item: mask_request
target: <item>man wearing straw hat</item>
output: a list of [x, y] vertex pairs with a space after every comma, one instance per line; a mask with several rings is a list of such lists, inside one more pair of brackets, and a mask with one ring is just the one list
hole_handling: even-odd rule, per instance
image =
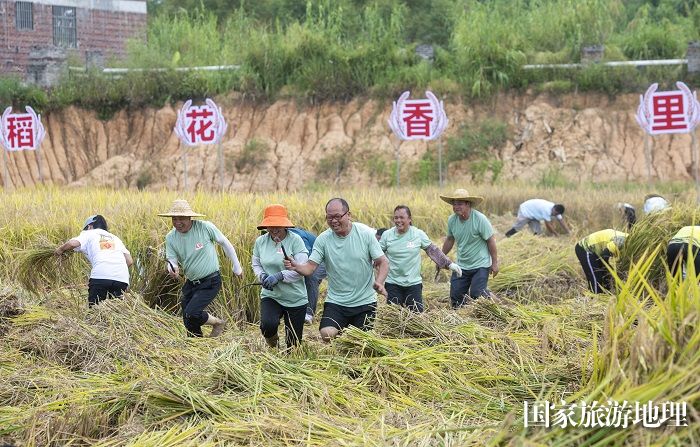
[[473, 196], [464, 189], [456, 189], [452, 194], [440, 195], [442, 200], [452, 205], [453, 213], [448, 219], [447, 237], [441, 249], [446, 256], [457, 243], [457, 257], [456, 262], [462, 270], [462, 275], [458, 276], [456, 272], [452, 274], [450, 284], [450, 299], [452, 308], [458, 308], [466, 303], [467, 296], [474, 299], [490, 294], [487, 287], [489, 273], [495, 276], [499, 270], [496, 244], [493, 227], [488, 219], [480, 212], [472, 208], [483, 201], [483, 197]]
[[[348, 202], [341, 198], [332, 198], [326, 205], [326, 219], [329, 229], [319, 235], [307, 263], [298, 263], [289, 260], [285, 260], [285, 268], [299, 272], [305, 276], [312, 274], [321, 263], [325, 263], [328, 281], [328, 290], [320, 324], [320, 333], [324, 342], [330, 342], [342, 329], [352, 325], [364, 330], [370, 328], [376, 313], [377, 298], [375, 291], [386, 296], [384, 285], [388, 272], [389, 263], [373, 233], [362, 229], [357, 223], [352, 222]], [[373, 268], [373, 263], [377, 268], [376, 279]]]
[[181, 291], [181, 302], [184, 324], [189, 336], [202, 337], [202, 324], [212, 325], [211, 338], [222, 334], [226, 321], [207, 313], [204, 309], [211, 303], [218, 293], [222, 284], [218, 258], [214, 243], [221, 245], [227, 257], [231, 260], [233, 272], [240, 277], [242, 273], [242, 269], [233, 246], [213, 223], [201, 220], [192, 220], [193, 217], [204, 217], [203, 214], [195, 213], [186, 200], [178, 199], [173, 202], [170, 211], [157, 215], [172, 218], [173, 229], [166, 235], [166, 256], [169, 274], [176, 279], [180, 278], [179, 264], [183, 269], [186, 280]]

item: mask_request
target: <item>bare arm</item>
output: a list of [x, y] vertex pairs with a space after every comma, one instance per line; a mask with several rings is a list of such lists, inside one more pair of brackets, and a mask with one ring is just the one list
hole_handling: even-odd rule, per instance
[[130, 267], [132, 264], [133, 266], [133, 259], [130, 253], [126, 252], [122, 254], [124, 255], [127, 266]]
[[72, 239], [70, 239], [62, 245], [57, 248], [56, 247], [55, 254], [58, 255], [62, 255], [65, 251], [72, 250], [81, 246], [81, 244], [78, 240]]
[[550, 221], [545, 221], [545, 227], [547, 231], [548, 234], [558, 235], [558, 234], [552, 222]]
[[386, 278], [388, 274], [389, 266], [389, 262], [386, 256], [382, 254], [382, 256], [374, 260], [374, 264], [377, 269], [374, 283], [373, 288], [379, 293], [385, 296], [387, 295], [384, 285]]
[[491, 272], [494, 277], [498, 274], [499, 270], [498, 258], [497, 251], [495, 236], [491, 236], [487, 241], [487, 246], [492, 262], [490, 269]]
[[446, 255], [450, 252], [454, 245], [455, 240], [453, 236], [447, 236], [447, 237], [443, 243], [442, 252]]
[[294, 261], [286, 260], [284, 262], [285, 269], [294, 271], [304, 276], [308, 276], [312, 274], [318, 266], [316, 262], [309, 260], [305, 263], [298, 263]]
[[571, 232], [569, 227], [566, 223], [563, 217], [562, 218], [561, 220], [558, 220], [560, 225], [564, 230], [564, 231], [566, 234], [570, 234]]

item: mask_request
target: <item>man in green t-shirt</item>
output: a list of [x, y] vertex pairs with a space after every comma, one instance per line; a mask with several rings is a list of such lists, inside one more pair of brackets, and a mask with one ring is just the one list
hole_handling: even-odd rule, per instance
[[446, 256], [457, 242], [457, 257], [456, 262], [462, 270], [462, 275], [452, 274], [450, 288], [450, 298], [452, 307], [457, 308], [465, 304], [467, 296], [476, 299], [489, 293], [487, 287], [489, 272], [494, 276], [498, 273], [499, 269], [494, 231], [490, 222], [482, 213], [472, 208], [483, 201], [482, 197], [472, 196], [464, 189], [457, 189], [452, 194], [439, 196], [442, 200], [452, 205], [454, 214], [448, 218], [448, 224], [447, 237], [441, 249]]
[[[333, 198], [326, 205], [326, 218], [329, 228], [318, 236], [314, 244], [312, 252], [307, 263], [297, 263], [289, 260], [285, 261], [285, 268], [296, 271], [305, 276], [311, 275], [319, 264], [325, 263], [327, 273], [328, 289], [320, 325], [320, 333], [323, 340], [328, 343], [338, 334], [340, 330], [351, 325], [365, 330], [371, 327], [376, 311], [377, 299], [375, 291], [386, 296], [384, 284], [388, 271], [388, 262], [373, 232], [363, 231], [360, 226], [352, 222], [348, 203], [343, 198]], [[377, 267], [376, 279], [373, 266]]]
[[181, 291], [181, 304], [184, 324], [189, 336], [201, 337], [203, 324], [212, 325], [211, 338], [222, 334], [226, 321], [209, 314], [204, 310], [218, 294], [222, 284], [218, 258], [215, 243], [221, 245], [227, 257], [231, 260], [233, 272], [240, 278], [243, 272], [234, 248], [229, 241], [213, 223], [206, 221], [193, 221], [192, 217], [203, 217], [205, 216], [194, 212], [186, 200], [177, 199], [167, 213], [158, 214], [159, 216], [172, 218], [173, 229], [166, 235], [166, 258], [168, 262], [168, 273], [174, 278], [179, 279], [180, 273], [179, 266], [182, 266], [186, 280]]

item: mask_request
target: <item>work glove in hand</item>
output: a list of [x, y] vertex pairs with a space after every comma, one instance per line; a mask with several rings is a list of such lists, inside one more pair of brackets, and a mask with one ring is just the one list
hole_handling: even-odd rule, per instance
[[264, 272], [259, 275], [259, 279], [260, 283], [264, 283], [265, 279], [269, 276], [267, 273]]
[[457, 264], [455, 263], [451, 263], [448, 268], [455, 273], [457, 277], [461, 277], [462, 275], [462, 271], [461, 267]]
[[263, 287], [269, 290], [273, 290], [273, 287], [277, 284], [283, 279], [283, 275], [282, 272], [278, 272], [273, 275], [270, 275], [265, 278], [262, 282]]

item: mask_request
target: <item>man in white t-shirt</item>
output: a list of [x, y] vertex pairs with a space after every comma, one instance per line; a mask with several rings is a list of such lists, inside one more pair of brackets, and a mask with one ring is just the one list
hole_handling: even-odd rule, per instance
[[129, 285], [129, 273], [128, 268], [133, 262], [130, 253], [118, 237], [108, 232], [106, 220], [100, 215], [94, 215], [87, 218], [84, 224], [82, 232], [76, 237], [69, 240], [55, 250], [55, 254], [59, 256], [69, 250], [83, 253], [88, 259], [92, 267], [89, 280], [88, 299], [90, 307], [109, 297], [121, 297]]
[[522, 203], [519, 207], [516, 221], [511, 229], [505, 233], [506, 237], [510, 237], [518, 232], [527, 224], [536, 236], [542, 233], [541, 228], [540, 221], [544, 221], [547, 231], [557, 236], [558, 234], [552, 222], [553, 217], [558, 222], [560, 226], [566, 234], [571, 233], [564, 219], [563, 215], [565, 211], [564, 205], [558, 204], [542, 199], [531, 199]]
[[645, 214], [649, 214], [653, 212], [662, 211], [670, 206], [668, 201], [661, 196], [657, 194], [649, 194], [645, 196], [643, 208]]

